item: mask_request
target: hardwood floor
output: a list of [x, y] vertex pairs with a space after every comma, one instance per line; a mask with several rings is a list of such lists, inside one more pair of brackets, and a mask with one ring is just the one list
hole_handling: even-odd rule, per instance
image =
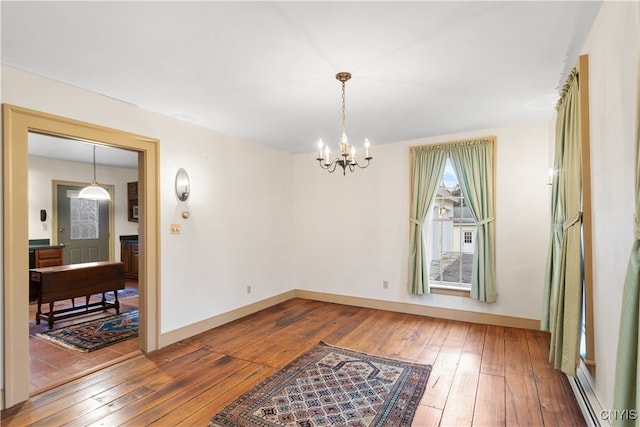
[[212, 417], [245, 391], [321, 341], [357, 350], [434, 366], [424, 396], [414, 419], [414, 426], [572, 426], [580, 426], [585, 424], [565, 376], [552, 368], [547, 362], [549, 338], [544, 332], [473, 324], [301, 299], [294, 299], [146, 355], [140, 355], [34, 396], [26, 402], [2, 412], [2, 425], [12, 426], [157, 425], [205, 426]]
[[[31, 395], [47, 390], [69, 381], [131, 357], [140, 353], [138, 338], [134, 338], [111, 346], [88, 353], [84, 353], [71, 350], [34, 336], [38, 333], [48, 330], [47, 322], [43, 320], [39, 326], [35, 322], [36, 305], [32, 304], [29, 308], [30, 385], [30, 391]], [[115, 313], [115, 309], [110, 309], [104, 312], [98, 312], [74, 318], [58, 321], [54, 324], [54, 328], [58, 328], [107, 316]], [[121, 312], [129, 311], [138, 307], [138, 295], [120, 298]], [[56, 309], [63, 309], [71, 306], [71, 301], [61, 301], [56, 303]], [[126, 286], [137, 288], [137, 282], [127, 281]], [[98, 301], [98, 297], [92, 297], [91, 302]]]

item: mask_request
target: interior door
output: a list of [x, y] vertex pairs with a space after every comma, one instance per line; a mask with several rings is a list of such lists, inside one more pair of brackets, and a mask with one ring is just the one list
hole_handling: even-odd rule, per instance
[[58, 244], [63, 245], [63, 264], [73, 264], [109, 260], [109, 200], [94, 200], [78, 199], [77, 195], [82, 187], [70, 185], [56, 184], [57, 196], [57, 229]]

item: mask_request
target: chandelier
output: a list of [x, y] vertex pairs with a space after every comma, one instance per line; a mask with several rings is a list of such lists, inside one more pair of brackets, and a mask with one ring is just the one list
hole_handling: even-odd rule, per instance
[[347, 72], [341, 72], [336, 75], [336, 79], [341, 82], [342, 88], [342, 136], [339, 144], [340, 148], [340, 154], [332, 159], [330, 155], [330, 151], [329, 146], [324, 144], [321, 137], [318, 142], [318, 150], [317, 159], [321, 168], [328, 170], [329, 173], [333, 173], [339, 165], [343, 170], [343, 175], [346, 175], [347, 168], [352, 172], [355, 170], [356, 166], [360, 168], [366, 168], [369, 164], [372, 158], [370, 154], [370, 142], [366, 137], [364, 142], [366, 163], [362, 164], [357, 161], [355, 157], [355, 146], [349, 147], [348, 140], [346, 134], [345, 121], [346, 117], [345, 112], [345, 83], [351, 78], [351, 74]]

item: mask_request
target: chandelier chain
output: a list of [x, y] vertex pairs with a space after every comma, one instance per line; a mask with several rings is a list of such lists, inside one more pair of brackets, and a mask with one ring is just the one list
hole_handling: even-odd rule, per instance
[[346, 101], [345, 86], [346, 82], [342, 80], [342, 134], [344, 135], [346, 132]]
[[93, 145], [93, 182], [95, 183], [97, 182], [96, 175], [96, 147], [97, 146]]

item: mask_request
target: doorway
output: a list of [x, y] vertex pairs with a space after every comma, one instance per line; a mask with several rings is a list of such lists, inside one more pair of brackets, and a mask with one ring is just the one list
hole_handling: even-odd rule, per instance
[[138, 153], [139, 187], [139, 237], [142, 244], [139, 269], [140, 315], [139, 344], [142, 351], [148, 352], [157, 349], [159, 332], [158, 293], [158, 273], [159, 241], [157, 220], [159, 207], [158, 195], [158, 140], [92, 124], [10, 105], [3, 104], [3, 263], [4, 313], [3, 347], [4, 409], [29, 399], [29, 378], [28, 305], [28, 237], [28, 219], [24, 216], [28, 209], [28, 132], [34, 132], [58, 136], [132, 150]]
[[[29, 239], [38, 245], [50, 243], [54, 248], [62, 246], [62, 264], [75, 264], [99, 261], [121, 261], [120, 257], [114, 247], [114, 241], [121, 235], [137, 234], [137, 224], [129, 225], [124, 211], [126, 182], [138, 179], [138, 153], [127, 150], [99, 146], [101, 187], [109, 192], [110, 200], [78, 199], [77, 194], [90, 183], [75, 180], [84, 177], [88, 163], [83, 155], [88, 144], [80, 141], [29, 132], [29, 215]], [[138, 338], [87, 353], [71, 350], [37, 336], [49, 331], [46, 322], [36, 323], [36, 301], [29, 301], [29, 352], [30, 374], [29, 378], [30, 394], [41, 392], [140, 353]], [[138, 281], [126, 280], [124, 289], [118, 292], [121, 313], [138, 309]], [[114, 309], [92, 313], [88, 313], [78, 318], [60, 319], [53, 328], [58, 329], [114, 315]], [[79, 300], [59, 300], [55, 304], [56, 310], [72, 309]], [[43, 208], [50, 214], [40, 218], [32, 218]], [[92, 295], [89, 301], [96, 305], [100, 300], [100, 295]]]

